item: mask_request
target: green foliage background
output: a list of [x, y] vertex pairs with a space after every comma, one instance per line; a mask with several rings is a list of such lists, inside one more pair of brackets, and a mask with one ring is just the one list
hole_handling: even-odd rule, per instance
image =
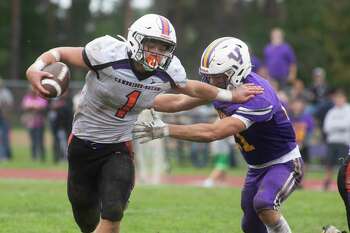
[[247, 41], [254, 52], [261, 58], [263, 48], [269, 40], [269, 32], [272, 27], [279, 26], [285, 30], [287, 40], [295, 49], [297, 55], [299, 68], [298, 76], [309, 84], [311, 69], [317, 66], [324, 66], [328, 73], [329, 81], [334, 85], [346, 87], [350, 85], [350, 47], [348, 43], [350, 39], [350, 0], [315, 0], [311, 1], [295, 0], [163, 0], [153, 0], [151, 7], [144, 9], [132, 8], [130, 0], [106, 0], [94, 1], [101, 5], [110, 2], [109, 10], [102, 10], [90, 11], [91, 0], [74, 0], [69, 9], [63, 9], [49, 0], [35, 0], [29, 1], [15, 0], [21, 4], [20, 29], [19, 47], [20, 46], [19, 64], [20, 77], [11, 77], [10, 64], [13, 58], [10, 42], [17, 38], [11, 36], [11, 25], [15, 19], [10, 17], [14, 1], [1, 1], [0, 6], [0, 63], [0, 75], [6, 78], [17, 78], [24, 79], [24, 72], [27, 66], [42, 52], [52, 47], [65, 45], [74, 46], [83, 46], [93, 38], [107, 34], [114, 35], [119, 34], [126, 35], [127, 27], [134, 19], [145, 13], [157, 13], [167, 16], [173, 23], [177, 31], [178, 41], [177, 54], [184, 63], [190, 78], [197, 79], [197, 73], [200, 56], [204, 48], [213, 40], [222, 36], [235, 36]]

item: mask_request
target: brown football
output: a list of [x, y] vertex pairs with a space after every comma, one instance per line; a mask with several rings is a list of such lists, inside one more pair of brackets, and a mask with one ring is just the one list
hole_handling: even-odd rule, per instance
[[70, 77], [70, 71], [67, 65], [61, 62], [56, 62], [45, 67], [43, 70], [44, 71], [52, 74], [53, 76], [52, 78], [46, 77], [45, 78], [41, 80], [41, 83], [44, 88], [50, 92], [51, 93], [45, 96], [48, 98], [54, 98], [60, 96], [68, 89]]

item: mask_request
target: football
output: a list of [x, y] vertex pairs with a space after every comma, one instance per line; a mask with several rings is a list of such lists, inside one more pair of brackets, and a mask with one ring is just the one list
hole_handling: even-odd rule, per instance
[[67, 89], [69, 85], [70, 75], [70, 71], [67, 65], [61, 62], [57, 62], [47, 66], [42, 70], [49, 73], [50, 73], [54, 76], [52, 77], [46, 77], [40, 81], [42, 85], [47, 91], [51, 92], [45, 97], [49, 98], [53, 98], [61, 96]]

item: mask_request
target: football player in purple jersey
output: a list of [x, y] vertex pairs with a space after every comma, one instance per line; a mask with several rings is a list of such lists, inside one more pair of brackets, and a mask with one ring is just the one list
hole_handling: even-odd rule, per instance
[[[290, 233], [291, 229], [279, 209], [281, 204], [295, 189], [302, 179], [303, 173], [303, 162], [296, 141], [294, 130], [285, 110], [272, 87], [267, 81], [251, 71], [251, 63], [247, 45], [241, 40], [231, 37], [224, 37], [214, 41], [207, 47], [202, 56], [200, 68], [200, 72], [204, 81], [217, 87], [232, 89], [246, 83], [250, 83], [264, 87], [264, 93], [256, 96], [244, 103], [238, 104], [222, 101], [214, 101], [213, 104], [219, 114], [221, 119], [213, 123], [207, 123], [187, 125], [178, 125], [166, 124], [159, 119], [155, 119], [152, 123], [147, 124], [141, 122], [135, 125], [134, 131], [134, 138], [144, 142], [157, 138], [168, 136], [175, 138], [193, 141], [208, 142], [221, 139], [234, 135], [237, 143], [240, 147], [242, 154], [248, 165], [248, 169], [241, 197], [241, 207], [243, 211], [242, 228], [245, 233]], [[170, 112], [188, 109], [202, 103], [199, 99], [184, 96], [162, 95], [155, 102], [155, 110], [160, 111], [166, 111]]]

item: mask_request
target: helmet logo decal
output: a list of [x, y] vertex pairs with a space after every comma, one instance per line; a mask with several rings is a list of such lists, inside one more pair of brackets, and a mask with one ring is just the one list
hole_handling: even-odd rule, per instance
[[231, 38], [227, 37], [225, 37], [211, 43], [205, 51], [202, 57], [201, 66], [204, 68], [208, 68], [210, 63], [211, 57], [213, 53], [213, 52], [218, 45], [222, 42], [227, 40]]
[[170, 28], [169, 21], [164, 17], [163, 16], [159, 16], [161, 23], [161, 25], [162, 35], [169, 36], [170, 32]]
[[234, 52], [232, 52], [228, 54], [228, 58], [233, 59], [238, 62], [239, 62], [240, 65], [244, 64], [243, 63], [242, 55], [239, 48], [237, 47], [235, 47]]

